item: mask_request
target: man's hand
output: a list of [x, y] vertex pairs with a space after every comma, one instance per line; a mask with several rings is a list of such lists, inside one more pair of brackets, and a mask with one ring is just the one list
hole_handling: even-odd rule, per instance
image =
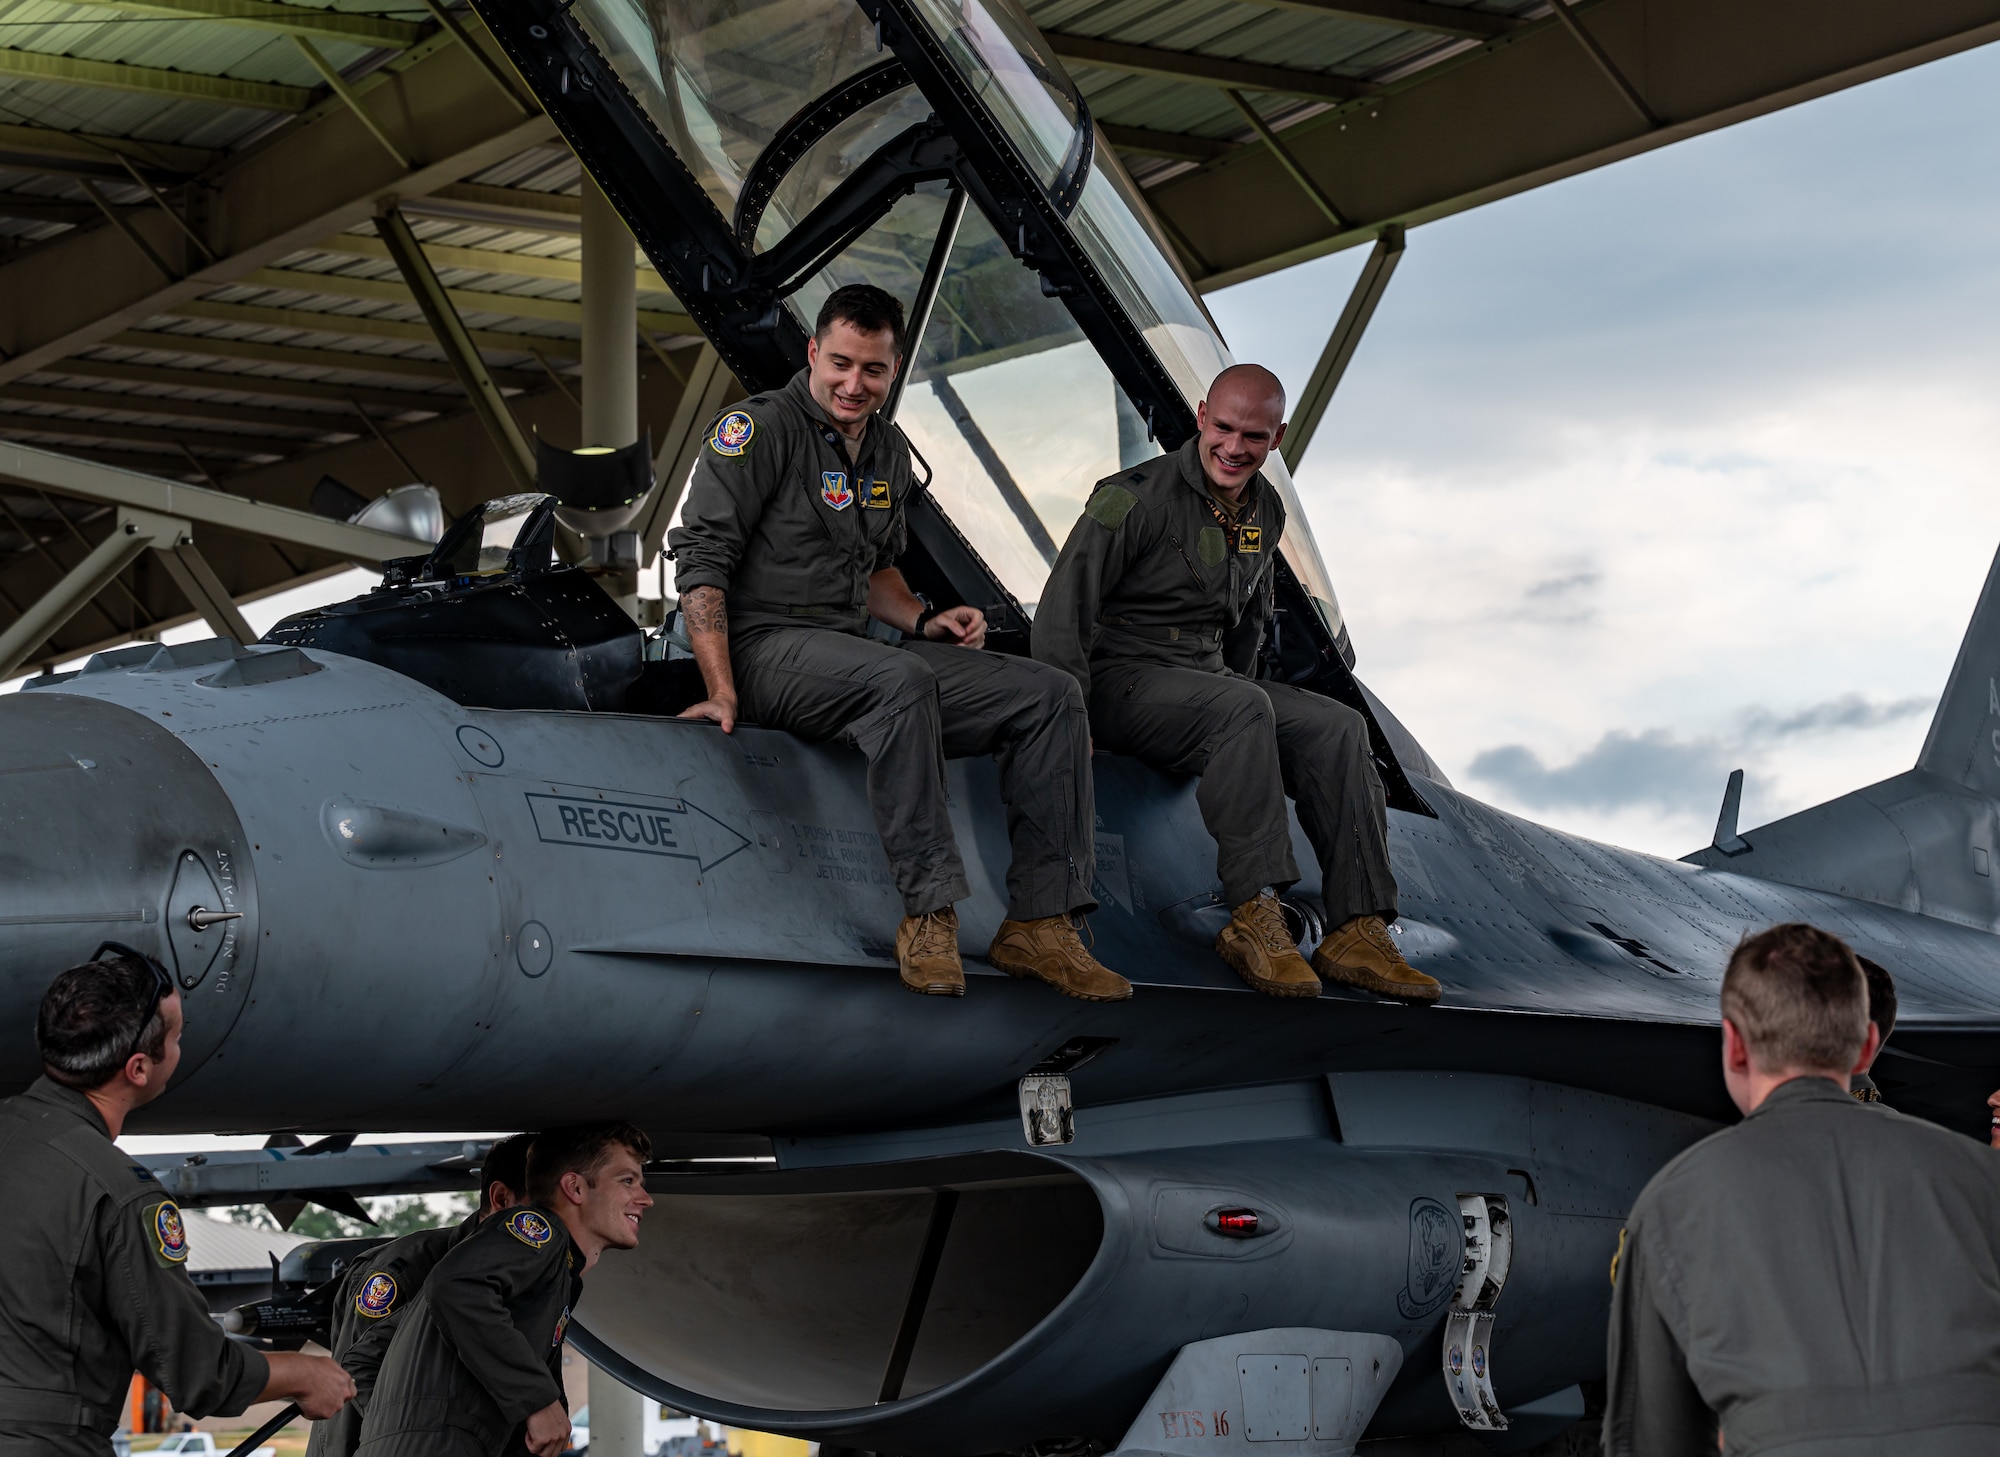
[[713, 696], [681, 712], [678, 717], [685, 719], [701, 719], [719, 724], [726, 735], [732, 733], [737, 719], [738, 707], [735, 695], [731, 693]]
[[535, 1457], [560, 1457], [570, 1443], [571, 1427], [568, 1414], [559, 1400], [531, 1414], [526, 1420], [524, 1437], [527, 1450]]
[[281, 1399], [294, 1401], [309, 1420], [319, 1421], [331, 1418], [355, 1393], [355, 1385], [349, 1373], [332, 1358], [293, 1352], [268, 1353], [269, 1375], [259, 1401]]
[[940, 610], [925, 623], [924, 636], [927, 640], [953, 643], [957, 645], [975, 649], [982, 648], [986, 634], [986, 620], [982, 611], [969, 605]]

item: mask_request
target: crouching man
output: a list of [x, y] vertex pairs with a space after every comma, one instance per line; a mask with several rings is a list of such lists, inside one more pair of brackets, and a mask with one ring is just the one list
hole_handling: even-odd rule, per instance
[[[1385, 926], [1396, 914], [1397, 889], [1387, 857], [1385, 797], [1361, 714], [1320, 694], [1250, 676], [1273, 608], [1274, 562], [1285, 525], [1284, 503], [1260, 470], [1283, 436], [1284, 393], [1274, 374], [1256, 365], [1235, 365], [1218, 375], [1198, 412], [1199, 434], [1180, 449], [1100, 482], [1064, 545], [1038, 605], [1032, 632], [1035, 657], [1070, 673], [1085, 689], [1096, 744], [1167, 771], [1200, 775], [1197, 804], [1218, 849], [1218, 871], [1232, 915], [1215, 948], [1251, 987], [1277, 997], [1316, 997], [1321, 976], [1394, 998], [1437, 1001], [1440, 984], [1406, 964]], [[1285, 806], [1289, 793], [1320, 864], [1328, 933], [1307, 965], [1291, 938], [1275, 893], [1299, 880]]]
[[481, 1457], [524, 1450], [533, 1457], [561, 1457], [571, 1431], [561, 1380], [563, 1338], [587, 1273], [605, 1250], [636, 1248], [641, 1217], [654, 1201], [645, 1188], [643, 1165], [651, 1150], [646, 1134], [628, 1124], [554, 1129], [536, 1134], [528, 1159], [526, 1202], [487, 1220], [439, 1260], [391, 1341], [363, 1421], [358, 1457]]

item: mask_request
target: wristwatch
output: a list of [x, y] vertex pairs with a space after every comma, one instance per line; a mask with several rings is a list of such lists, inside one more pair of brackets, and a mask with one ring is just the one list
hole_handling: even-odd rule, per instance
[[918, 593], [914, 594], [922, 607], [911, 631], [912, 636], [922, 638], [927, 623], [938, 614], [941, 609], [933, 605], [925, 595]]

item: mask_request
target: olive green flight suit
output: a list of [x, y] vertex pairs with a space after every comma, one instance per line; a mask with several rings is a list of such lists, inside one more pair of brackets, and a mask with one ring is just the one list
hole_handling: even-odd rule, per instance
[[363, 1417], [391, 1340], [439, 1259], [480, 1225], [476, 1212], [455, 1226], [415, 1231], [385, 1243], [357, 1258], [342, 1279], [332, 1314], [330, 1353], [353, 1377], [357, 1395], [333, 1417], [313, 1424], [307, 1450], [308, 1457], [351, 1457], [360, 1439]]
[[24, 1093], [0, 1103], [0, 1293], [0, 1457], [108, 1457], [135, 1369], [168, 1395], [177, 1410], [196, 1416], [241, 1414], [268, 1382], [268, 1364], [260, 1352], [225, 1337], [186, 1271], [187, 1241], [179, 1210], [147, 1170], [116, 1149], [100, 1114], [82, 1093], [42, 1077]]
[[909, 446], [892, 424], [872, 418], [854, 458], [812, 399], [803, 370], [780, 391], [741, 402], [718, 418], [697, 461], [678, 525], [669, 535], [679, 594], [710, 585], [726, 593], [732, 665], [743, 719], [813, 739], [850, 743], [866, 757], [869, 800], [907, 915], [942, 910], [970, 894], [948, 811], [944, 759], [990, 753], [998, 764], [1013, 853], [1008, 875], [1010, 918], [1028, 920], [1095, 908], [1089, 889], [1094, 872], [1089, 725], [1077, 684], [1031, 660], [912, 638], [894, 646], [866, 635], [869, 577], [895, 564], [907, 541], [906, 512], [914, 487]]
[[1360, 713], [1307, 689], [1250, 677], [1274, 604], [1274, 565], [1285, 524], [1284, 502], [1261, 474], [1251, 479], [1234, 522], [1220, 521], [1193, 439], [1179, 449], [1099, 482], [1061, 551], [1035, 612], [1034, 656], [1069, 673], [1084, 687], [1097, 747], [1131, 755], [1165, 771], [1200, 775], [1196, 801], [1216, 845], [1223, 896], [1234, 907], [1269, 885], [1282, 890], [1300, 879], [1284, 806], [1289, 793], [1322, 868], [1322, 891], [1329, 928], [1366, 913], [1395, 918], [1398, 894], [1387, 856], [1385, 795]]
[[564, 1398], [560, 1356], [569, 1318], [582, 1289], [581, 1260], [559, 1218], [539, 1205], [526, 1203], [488, 1219], [440, 1258], [389, 1344], [364, 1415], [357, 1457], [484, 1457], [522, 1450], [522, 1427], [528, 1415]]
[[1805, 1077], [1782, 1083], [1743, 1121], [1688, 1148], [1652, 1178], [1634, 1205], [1614, 1269], [1603, 1446], [1606, 1457], [1713, 1457], [1719, 1425], [1728, 1457], [1958, 1457], [2000, 1452], [2000, 1154], [1959, 1134], [1851, 1097], [1828, 1079]]

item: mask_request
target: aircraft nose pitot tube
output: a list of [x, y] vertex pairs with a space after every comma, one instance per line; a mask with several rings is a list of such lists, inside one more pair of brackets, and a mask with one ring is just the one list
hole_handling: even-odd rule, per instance
[[244, 1006], [255, 962], [255, 896], [242, 824], [209, 767], [169, 729], [138, 710], [80, 695], [28, 691], [0, 698], [0, 1025], [10, 1029], [0, 1048], [0, 1084], [9, 1090], [24, 1086], [40, 1072], [32, 1035], [39, 998], [56, 975], [112, 941], [159, 958], [180, 987], [186, 1019], [180, 1079], [184, 1079], [215, 1050]]

